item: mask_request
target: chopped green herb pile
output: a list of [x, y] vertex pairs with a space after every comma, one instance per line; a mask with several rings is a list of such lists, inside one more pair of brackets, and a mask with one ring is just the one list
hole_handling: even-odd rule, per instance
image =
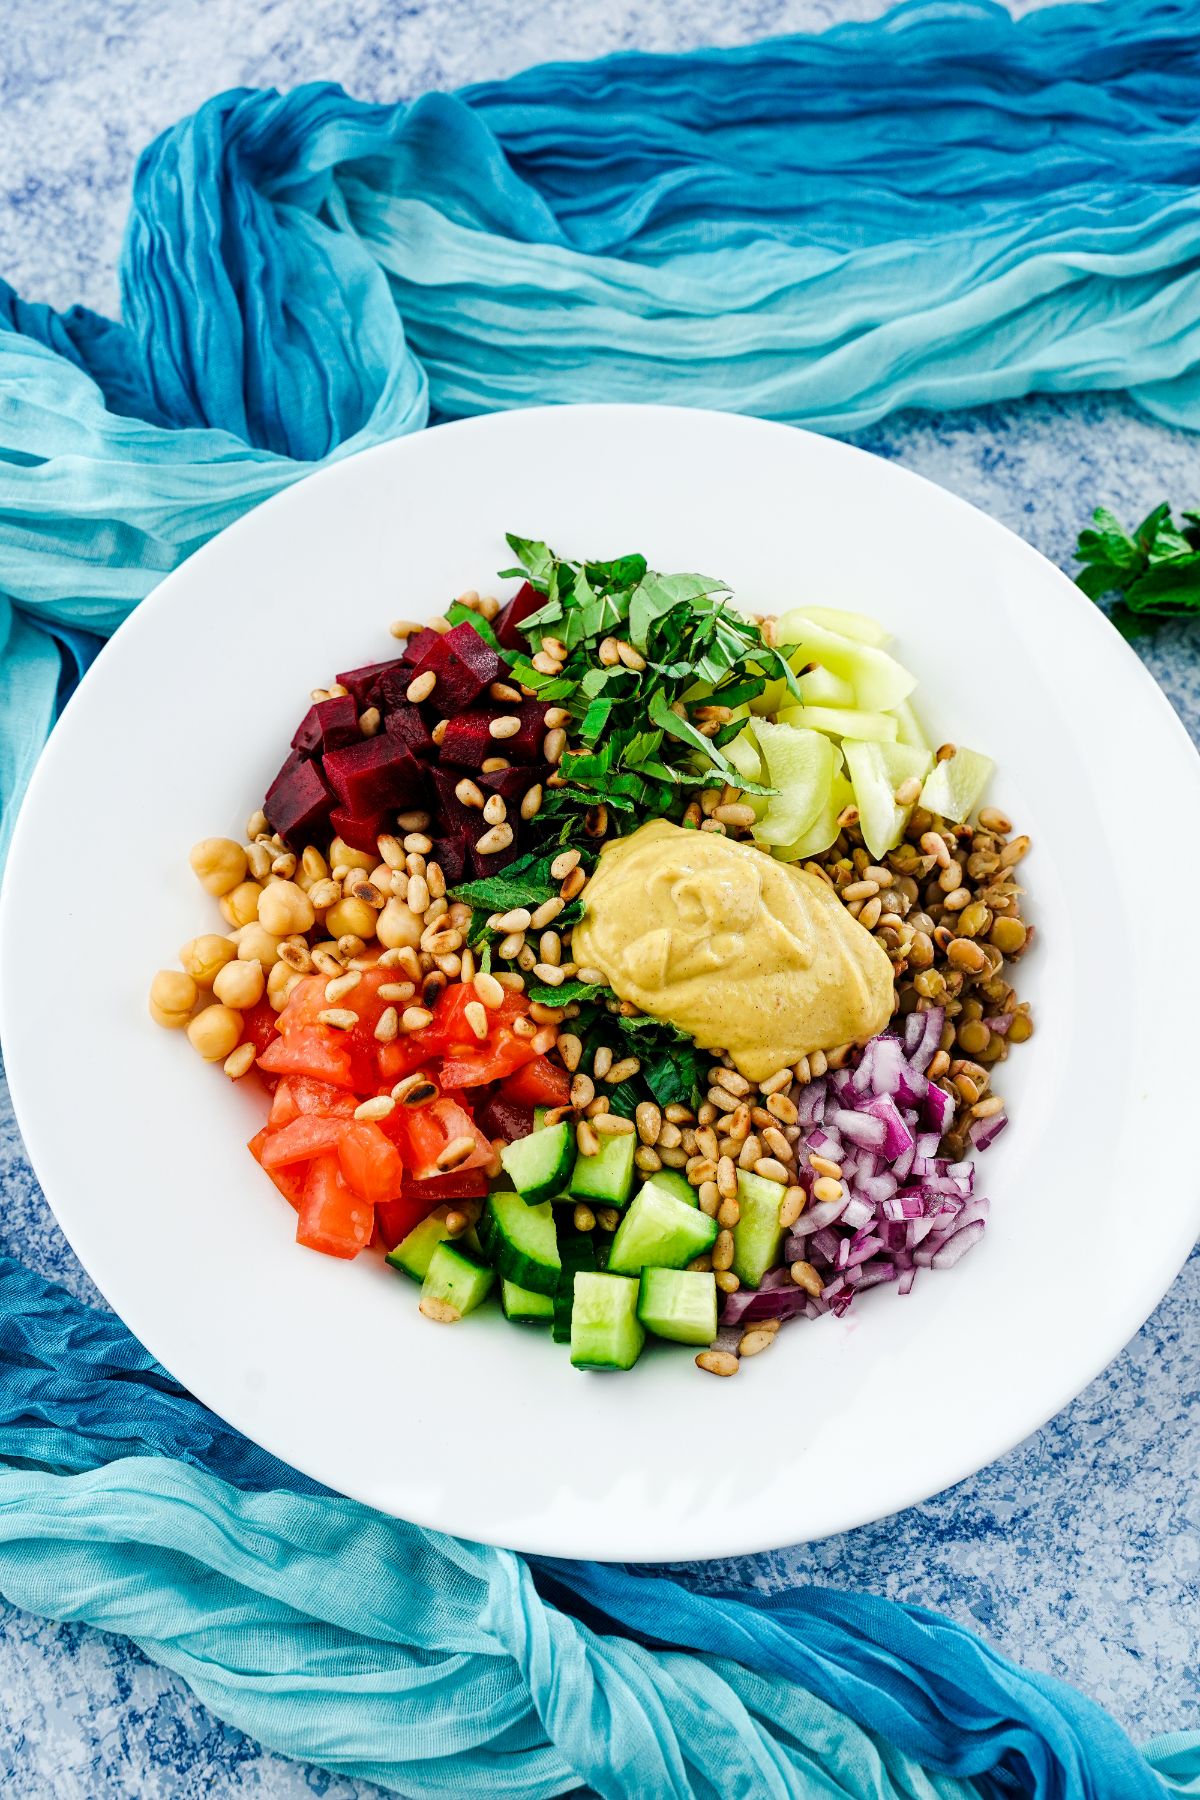
[[[725, 583], [696, 574], [660, 575], [648, 569], [642, 556], [626, 556], [607, 563], [574, 563], [555, 557], [544, 544], [509, 536], [508, 541], [521, 563], [505, 575], [524, 575], [547, 599], [521, 626], [534, 654], [543, 637], [556, 638], [569, 652], [560, 675], [542, 675], [523, 657], [513, 662], [512, 677], [546, 702], [569, 710], [571, 751], [560, 765], [565, 785], [548, 790], [538, 819], [543, 832], [601, 801], [622, 816], [622, 829], [684, 809], [690, 789], [728, 782], [747, 792], [773, 792], [747, 781], [723, 755], [723, 747], [743, 729], [740, 718], [714, 723], [709, 707], [737, 707], [761, 694], [769, 678], [784, 678], [798, 702], [803, 698], [784, 651], [765, 645], [759, 627], [733, 610]], [[626, 641], [645, 663], [641, 669], [600, 660], [600, 645], [611, 636]]]
[[1168, 502], [1157, 506], [1130, 536], [1110, 511], [1098, 507], [1093, 515], [1093, 527], [1081, 531], [1075, 555], [1085, 565], [1075, 581], [1094, 601], [1111, 593], [1120, 595], [1121, 605], [1113, 612], [1114, 621], [1128, 635], [1135, 635], [1148, 619], [1200, 613], [1200, 511], [1183, 511], [1181, 527], [1174, 523]]

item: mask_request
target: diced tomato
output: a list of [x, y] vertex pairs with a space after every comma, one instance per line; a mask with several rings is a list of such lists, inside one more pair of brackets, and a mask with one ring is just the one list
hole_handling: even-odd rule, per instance
[[544, 1056], [540, 1055], [503, 1081], [501, 1091], [505, 1098], [526, 1105], [554, 1107], [568, 1105], [570, 1098], [571, 1078], [567, 1071]]
[[[307, 1165], [293, 1165], [265, 1170], [283, 1197], [297, 1210], [302, 1200], [307, 1174]], [[268, 1131], [264, 1128], [249, 1143], [248, 1147], [261, 1166], [263, 1148], [268, 1138]]]
[[359, 1102], [354, 1095], [329, 1083], [305, 1076], [292, 1076], [286, 1081], [299, 1113], [346, 1116], [352, 1116]]
[[278, 1033], [276, 1022], [277, 1015], [265, 996], [242, 1014], [242, 1040], [252, 1042], [259, 1057], [277, 1039]]
[[379, 1046], [377, 1054], [377, 1065], [382, 1086], [391, 1087], [404, 1077], [423, 1067], [431, 1067], [436, 1061], [438, 1051], [425, 1040], [423, 1032], [416, 1032]]
[[437, 1158], [448, 1143], [457, 1138], [470, 1136], [475, 1140], [476, 1148], [459, 1168], [477, 1168], [489, 1161], [493, 1152], [490, 1142], [475, 1125], [470, 1113], [456, 1101], [446, 1095], [423, 1106], [411, 1108], [399, 1107], [391, 1117], [400, 1121], [396, 1129], [401, 1136], [403, 1160], [412, 1177], [422, 1180], [438, 1175]]
[[508, 1076], [534, 1059], [536, 1055], [528, 1041], [517, 1037], [505, 1029], [500, 1029], [484, 1043], [476, 1041], [475, 1052], [463, 1052], [446, 1058], [442, 1065], [441, 1081], [443, 1086], [457, 1089], [473, 1087]]
[[349, 1188], [342, 1176], [336, 1155], [316, 1157], [310, 1165], [299, 1212], [296, 1237], [298, 1243], [336, 1257], [353, 1258], [371, 1237], [373, 1225], [372, 1208]]
[[342, 1118], [311, 1114], [299, 1116], [280, 1130], [270, 1133], [262, 1154], [263, 1166], [268, 1169], [312, 1159], [337, 1150], [343, 1136], [351, 1127], [352, 1122]]
[[372, 1205], [396, 1198], [400, 1192], [403, 1170], [401, 1158], [394, 1143], [372, 1122], [364, 1120], [345, 1123], [338, 1144], [338, 1155], [343, 1176], [350, 1187]]
[[292, 1082], [302, 1078], [296, 1077], [283, 1077], [278, 1080], [274, 1093], [268, 1119], [268, 1128], [272, 1131], [276, 1131], [291, 1123], [299, 1114], [300, 1110], [292, 1093]]
[[330, 1029], [319, 1026], [310, 1026], [278, 1034], [275, 1042], [259, 1057], [259, 1067], [269, 1073], [308, 1076], [341, 1088], [353, 1088], [354, 1080], [350, 1057], [345, 1047], [335, 1041], [336, 1034]]

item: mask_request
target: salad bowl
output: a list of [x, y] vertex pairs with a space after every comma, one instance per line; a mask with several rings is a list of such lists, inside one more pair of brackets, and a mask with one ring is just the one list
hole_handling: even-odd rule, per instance
[[[922, 479], [846, 445], [781, 426], [706, 412], [616, 406], [532, 409], [436, 428], [329, 467], [257, 509], [167, 578], [105, 650], [51, 737], [18, 822], [0, 910], [0, 1024], [17, 1115], [45, 1193], [79, 1258], [114, 1309], [176, 1378], [247, 1436], [330, 1487], [418, 1523], [517, 1549], [569, 1557], [670, 1561], [752, 1551], [841, 1531], [924, 1499], [969, 1474], [1039, 1427], [1101, 1370], [1143, 1322], [1186, 1257], [1200, 1223], [1200, 1185], [1187, 1175], [1146, 1183], [1147, 1149], [1170, 1145], [1191, 1104], [1191, 1055], [1200, 980], [1151, 915], [1145, 847], [1169, 841], [1180, 892], [1200, 877], [1200, 852], [1180, 826], [1200, 806], [1200, 764], [1167, 703], [1114, 629], [1060, 572], [997, 523]], [[186, 847], [215, 829], [236, 832], [264, 793], [315, 678], [386, 654], [389, 619], [430, 617], [465, 588], [508, 592], [506, 532], [538, 535], [571, 557], [643, 552], [658, 569], [700, 569], [724, 578], [747, 613], [778, 613], [806, 602], [881, 616], [945, 738], [984, 750], [997, 764], [990, 795], [1033, 841], [1024, 869], [1037, 945], [1021, 966], [1038, 1031], [1004, 1072], [1012, 1123], [980, 1171], [992, 1208], [986, 1238], [957, 1271], [931, 1271], [909, 1296], [884, 1287], [844, 1316], [799, 1321], [735, 1383], [697, 1380], [688, 1360], [650, 1351], [627, 1380], [581, 1373], [537, 1339], [482, 1313], [452, 1330], [430, 1330], [378, 1258], [339, 1263], [296, 1250], [244, 1145], [263, 1122], [255, 1083], [197, 1079], [196, 1061], [146, 1018], [146, 976], [197, 929]], [[78, 1078], [64, 1088], [63, 1021]]]

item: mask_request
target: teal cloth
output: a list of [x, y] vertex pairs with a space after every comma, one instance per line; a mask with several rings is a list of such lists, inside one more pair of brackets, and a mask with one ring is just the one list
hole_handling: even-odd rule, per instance
[[[0, 297], [0, 855], [31, 768], [74, 679], [144, 594], [209, 536], [318, 464], [443, 418], [539, 400], [672, 399], [846, 430], [903, 405], [949, 407], [1041, 389], [1125, 388], [1162, 419], [1200, 424], [1200, 6], [1180, 0], [1053, 8], [1015, 24], [998, 7], [951, 0], [900, 8], [875, 24], [689, 57], [617, 56], [389, 108], [362, 105], [332, 86], [221, 95], [152, 144], [139, 164], [122, 270], [122, 324]], [[1107, 1715], [1063, 1685], [1015, 1668], [951, 1621], [869, 1597], [808, 1588], [753, 1602], [600, 1565], [550, 1565], [437, 1537], [326, 1494], [240, 1440], [157, 1368], [122, 1329], [9, 1263], [0, 1268], [0, 1591], [37, 1611], [124, 1631], [179, 1671], [219, 1713], [275, 1747], [413, 1794], [677, 1796], [1034, 1794], [1060, 1800], [1147, 1800], [1200, 1791], [1200, 1739], [1172, 1738], [1139, 1755]]]
[[1045, 9], [1019, 22], [980, 0], [902, 6], [875, 23], [687, 56], [628, 55], [557, 67], [391, 107], [360, 104], [334, 86], [221, 94], [149, 146], [138, 166], [121, 273], [123, 325], [78, 308], [61, 315], [0, 290], [0, 846], [54, 712], [60, 664], [43, 631], [50, 621], [105, 635], [191, 550], [266, 496], [327, 460], [444, 418], [539, 401], [676, 400], [846, 431], [902, 406], [953, 407], [1030, 392], [1124, 387], [1157, 416], [1193, 428], [1200, 420], [1200, 8], [1195, 0], [1135, 0]]
[[1152, 1745], [1143, 1757], [1101, 1709], [1056, 1681], [1017, 1669], [969, 1632], [935, 1613], [810, 1586], [768, 1597], [693, 1593], [673, 1579], [617, 1567], [517, 1557], [388, 1519], [325, 1491], [238, 1436], [172, 1381], [112, 1316], [94, 1312], [10, 1259], [0, 1258], [0, 1591], [28, 1609], [125, 1633], [181, 1675], [216, 1712], [273, 1747], [414, 1796], [511, 1795], [525, 1800], [584, 1791], [619, 1800], [724, 1800], [795, 1795], [911, 1800], [1026, 1794], [1065, 1800], [1159, 1800], [1200, 1791], [1200, 1733]]

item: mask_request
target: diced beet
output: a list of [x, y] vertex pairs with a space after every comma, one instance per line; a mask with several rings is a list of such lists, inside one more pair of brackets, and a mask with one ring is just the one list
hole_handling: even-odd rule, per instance
[[436, 822], [443, 832], [473, 837], [480, 835], [487, 829], [478, 808], [469, 808], [458, 799], [455, 791], [456, 785], [462, 778], [458, 771], [433, 768], [430, 772], [433, 785], [437, 809]]
[[349, 694], [342, 696], [334, 696], [310, 707], [292, 740], [293, 747], [308, 753], [337, 749], [359, 740], [358, 711], [353, 697]]
[[462, 714], [450, 720], [441, 745], [441, 762], [479, 772], [485, 759], [500, 754], [513, 763], [531, 764], [541, 760], [545, 732], [544, 725], [545, 705], [539, 701], [522, 701], [517, 711], [521, 722], [518, 733], [508, 738], [496, 739], [491, 736], [489, 728], [492, 718], [502, 715], [504, 709], [495, 707], [488, 713], [476, 711]]
[[546, 767], [524, 765], [507, 769], [487, 772], [481, 771], [475, 779], [480, 787], [499, 794], [507, 801], [520, 798], [535, 781], [545, 780]]
[[501, 1138], [508, 1142], [529, 1134], [534, 1128], [534, 1108], [509, 1099], [497, 1092], [493, 1092], [476, 1111], [476, 1122], [490, 1139]]
[[379, 683], [387, 673], [399, 667], [402, 659], [398, 658], [363, 666], [337, 675], [336, 680], [348, 689], [360, 711], [373, 702]]
[[435, 760], [436, 752], [429, 729], [419, 709], [403, 699], [399, 707], [386, 711], [385, 729], [398, 741], [406, 746], [419, 761], [425, 762]]
[[292, 751], [267, 793], [263, 809], [271, 829], [278, 832], [293, 848], [299, 849], [322, 833], [333, 800], [319, 765]]
[[466, 872], [469, 840], [462, 834], [434, 838], [428, 860], [438, 862], [448, 886], [453, 887], [462, 881]]
[[515, 842], [505, 850], [492, 854], [481, 854], [472, 842], [469, 847], [470, 858], [474, 874], [481, 879], [498, 873], [516, 858], [519, 852]]
[[506, 666], [497, 654], [470, 624], [464, 621], [445, 634], [435, 636], [416, 668], [418, 674], [432, 672], [436, 677], [436, 685], [430, 702], [439, 714], [450, 717], [469, 707], [489, 685], [505, 672]]
[[410, 669], [408, 679], [411, 679], [411, 669], [419, 663], [433, 641], [440, 635], [426, 627], [408, 639], [401, 660]]
[[363, 818], [383, 810], [394, 810], [414, 805], [422, 797], [426, 786], [424, 770], [405, 745], [385, 732], [325, 755], [324, 764], [326, 777], [344, 808], [357, 817]]
[[507, 742], [503, 747], [489, 735], [489, 725], [494, 713], [468, 712], [450, 720], [440, 747], [442, 763], [479, 772], [483, 761], [494, 754], [507, 753]]
[[518, 628], [524, 620], [545, 605], [546, 597], [526, 582], [500, 612], [494, 622], [494, 628], [498, 640], [505, 649], [522, 651], [527, 648], [526, 642]]
[[546, 706], [539, 701], [525, 700], [520, 707], [521, 728], [517, 734], [503, 742], [500, 752], [512, 762], [529, 764], [541, 760], [545, 735], [544, 721]]
[[395, 833], [395, 820], [392, 813], [384, 811], [372, 815], [356, 816], [344, 808], [336, 808], [331, 812], [329, 822], [333, 833], [351, 848], [367, 853], [377, 853], [377, 841], [381, 835]]

